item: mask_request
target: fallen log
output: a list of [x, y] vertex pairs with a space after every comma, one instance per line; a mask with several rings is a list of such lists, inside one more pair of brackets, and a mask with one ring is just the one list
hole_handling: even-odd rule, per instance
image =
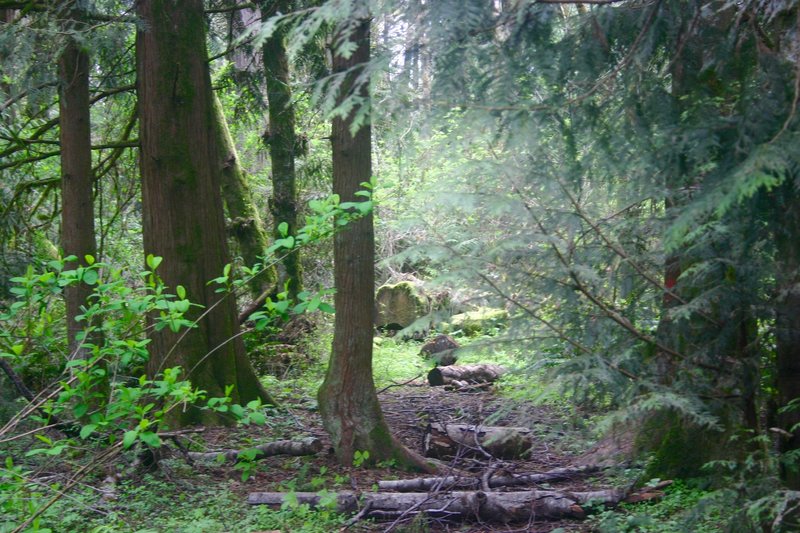
[[[313, 437], [309, 437], [298, 441], [283, 440], [266, 443], [249, 448], [258, 450], [257, 458], [263, 458], [278, 455], [285, 455], [298, 456], [313, 455], [319, 452], [324, 448], [321, 440]], [[214, 452], [188, 452], [188, 457], [193, 460], [198, 461], [216, 461], [221, 455], [226, 462], [232, 462], [237, 460], [244, 450], [221, 450]]]
[[520, 457], [528, 453], [533, 445], [533, 437], [530, 429], [522, 427], [477, 426], [458, 424], [431, 424], [426, 430], [423, 440], [423, 448], [425, 456], [437, 458], [450, 457], [455, 455], [461, 450], [473, 450], [499, 458], [511, 459]]
[[[482, 481], [481, 477], [445, 476], [397, 480], [382, 480], [377, 482], [379, 491], [402, 492], [418, 492], [442, 489], [446, 490], [457, 489], [481, 489]], [[547, 472], [497, 476], [489, 477], [487, 481], [489, 488], [512, 487], [570, 479], [580, 476], [597, 472], [599, 468], [591, 466], [554, 469]]]
[[427, 375], [428, 383], [432, 386], [438, 386], [451, 385], [461, 388], [468, 385], [483, 384], [489, 384], [495, 382], [500, 376], [506, 372], [505, 368], [498, 365], [488, 364], [441, 366], [432, 369]]
[[[367, 510], [363, 518], [392, 519], [404, 514], [425, 514], [432, 517], [459, 521], [472, 520], [489, 521], [497, 523], [521, 522], [538, 519], [584, 518], [586, 514], [581, 505], [590, 501], [611, 506], [618, 504], [625, 496], [625, 491], [616, 488], [588, 493], [541, 490], [509, 492], [458, 491], [435, 493], [411, 493], [369, 492], [358, 494], [348, 491], [336, 493], [335, 506], [337, 512], [350, 514], [358, 512], [359, 504]], [[262, 504], [280, 508], [289, 495], [300, 504], [307, 504], [312, 507], [319, 506], [322, 497], [318, 493], [303, 492], [291, 493], [253, 492], [248, 495], [248, 504], [255, 505]]]

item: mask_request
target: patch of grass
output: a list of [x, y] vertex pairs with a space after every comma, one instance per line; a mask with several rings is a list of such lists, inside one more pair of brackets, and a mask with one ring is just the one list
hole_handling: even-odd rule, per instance
[[379, 389], [394, 382], [402, 382], [407, 381], [421, 374], [426, 374], [429, 369], [433, 367], [432, 363], [422, 358], [419, 354], [422, 345], [418, 342], [397, 340], [393, 338], [376, 337], [373, 350], [373, 373], [376, 385]]

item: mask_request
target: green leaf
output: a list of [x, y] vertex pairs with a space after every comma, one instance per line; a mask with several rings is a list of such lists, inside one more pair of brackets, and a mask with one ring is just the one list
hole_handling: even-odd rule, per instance
[[278, 226], [278, 233], [282, 236], [280, 237], [285, 237], [288, 235], [288, 231], [289, 227], [287, 222], [281, 222]]
[[264, 425], [266, 422], [266, 417], [262, 412], [258, 411], [253, 411], [249, 416], [250, 422], [259, 425]]
[[124, 448], [128, 448], [136, 441], [138, 434], [138, 430], [130, 430], [125, 432], [122, 443]]
[[84, 270], [82, 278], [83, 282], [89, 285], [95, 285], [99, 278], [97, 271], [93, 270]]
[[318, 309], [322, 312], [332, 314], [336, 311], [335, 310], [333, 306], [325, 302], [321, 302], [318, 307]]
[[80, 434], [80, 438], [85, 439], [92, 434], [95, 430], [97, 426], [97, 424], [87, 424], [81, 428]]
[[293, 249], [295, 242], [295, 240], [293, 236], [289, 236], [284, 238], [276, 240], [274, 246], [280, 248]]
[[84, 256], [84, 257], [86, 264], [90, 266], [94, 264], [95, 262], [95, 258], [91, 255], [88, 254]]
[[79, 404], [78, 404], [74, 407], [73, 412], [76, 418], [80, 418], [84, 416], [88, 411], [89, 407], [89, 405], [85, 403], [81, 403]]
[[186, 288], [181, 285], [177, 285], [176, 290], [176, 295], [182, 300], [186, 298]]
[[161, 446], [161, 442], [160, 438], [156, 433], [152, 432], [142, 432], [139, 436], [140, 440], [141, 440], [146, 444], [151, 447], [157, 448]]
[[161, 263], [163, 259], [162, 257], [158, 257], [151, 254], [147, 254], [146, 263], [148, 267], [152, 270], [156, 270]]

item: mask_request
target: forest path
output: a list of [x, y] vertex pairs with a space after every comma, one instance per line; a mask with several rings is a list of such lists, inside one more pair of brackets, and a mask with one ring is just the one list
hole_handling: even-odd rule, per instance
[[[428, 424], [485, 425], [530, 428], [534, 443], [530, 453], [516, 459], [498, 459], [475, 453], [466, 453], [456, 459], [444, 458], [444, 462], [458, 471], [480, 478], [490, 472], [493, 477], [546, 472], [557, 469], [579, 466], [578, 460], [587, 447], [583, 430], [561, 410], [553, 406], [514, 402], [491, 390], [467, 392], [452, 391], [415, 381], [410, 384], [391, 386], [379, 393], [385, 417], [392, 431], [408, 448], [421, 453]], [[329, 441], [323, 430], [315, 407], [309, 406], [292, 408], [297, 436], [313, 435], [323, 440], [325, 451], [315, 456], [296, 458], [275, 457], [264, 459], [264, 469], [241, 487], [249, 492], [262, 491], [316, 491], [323, 485], [330, 490], [353, 490], [357, 492], [373, 492], [380, 480], [410, 479], [420, 477], [418, 473], [402, 471], [391, 464], [380, 464], [374, 468], [339, 465], [331, 452]], [[542, 520], [521, 524], [463, 523], [430, 521], [423, 531], [457, 531], [462, 532], [517, 531], [548, 532], [557, 529], [571, 532], [588, 531], [586, 523], [576, 520]], [[494, 488], [498, 491], [540, 489], [564, 491], [582, 491], [612, 488], [612, 484], [599, 473], [579, 473], [562, 480], [512, 489]], [[352, 526], [348, 531], [385, 531], [392, 524], [377, 522], [361, 522]], [[419, 531], [412, 528], [399, 531]]]

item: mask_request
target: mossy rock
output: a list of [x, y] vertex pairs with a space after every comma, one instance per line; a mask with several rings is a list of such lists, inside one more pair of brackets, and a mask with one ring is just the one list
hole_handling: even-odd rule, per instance
[[412, 324], [418, 319], [429, 313], [430, 301], [420, 288], [407, 281], [403, 281], [398, 283], [383, 285], [377, 291], [375, 299], [375, 325], [380, 328], [395, 330], [406, 328]]
[[483, 333], [490, 333], [497, 329], [502, 329], [508, 326], [509, 316], [507, 310], [494, 308], [483, 307], [475, 310], [464, 313], [453, 315], [445, 326], [445, 330], [451, 332], [459, 330], [466, 336], [474, 336]]

